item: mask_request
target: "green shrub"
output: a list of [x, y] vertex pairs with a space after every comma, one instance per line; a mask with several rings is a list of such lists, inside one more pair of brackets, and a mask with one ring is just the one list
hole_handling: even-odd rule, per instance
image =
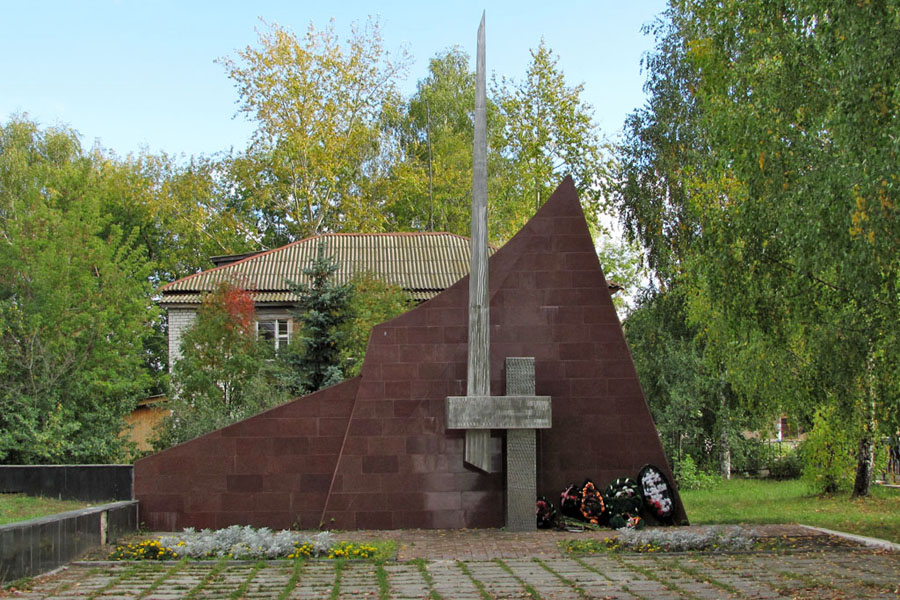
[[708, 489], [713, 487], [720, 482], [720, 478], [716, 476], [699, 469], [693, 459], [690, 455], [685, 455], [675, 466], [674, 473], [679, 489]]
[[783, 454], [773, 459], [770, 469], [770, 477], [777, 480], [797, 479], [801, 477], [803, 465], [801, 459], [799, 451], [795, 448], [790, 448]]
[[766, 445], [760, 440], [755, 438], [751, 439], [745, 439], [741, 436], [731, 445], [731, 461], [732, 473], [739, 473], [751, 475], [756, 475], [765, 465], [765, 459]]
[[368, 273], [356, 274], [351, 280], [352, 292], [349, 307], [350, 318], [341, 326], [344, 336], [344, 343], [341, 348], [340, 355], [341, 364], [348, 378], [359, 375], [372, 328], [405, 312], [415, 306], [408, 294], [402, 287], [385, 282]]
[[257, 338], [254, 302], [249, 292], [230, 282], [224, 282], [204, 298], [192, 327], [184, 332], [181, 343], [181, 358], [175, 362], [172, 375], [173, 393], [168, 406], [171, 412], [157, 427], [152, 443], [155, 450], [161, 450], [220, 428], [287, 401], [290, 397], [287, 390], [279, 383], [285, 376], [279, 361], [272, 360], [272, 344]]
[[813, 419], [813, 427], [800, 447], [800, 454], [802, 465], [802, 479], [817, 493], [833, 493], [848, 487], [852, 482], [855, 467], [852, 428], [838, 413], [832, 405], [818, 408]]
[[891, 446], [900, 444], [897, 436], [884, 436], [876, 441], [875, 446], [873, 472], [875, 479], [881, 479], [888, 483], [892, 483], [890, 467], [890, 454]]
[[[756, 437], [746, 439], [741, 436], [731, 445], [732, 470], [733, 474], [759, 475], [762, 471], [768, 470], [772, 476], [783, 479], [796, 478], [800, 476], [801, 467], [795, 446], [789, 442], [777, 442]], [[778, 465], [786, 458], [786, 463]], [[777, 471], [783, 475], [773, 475]]]

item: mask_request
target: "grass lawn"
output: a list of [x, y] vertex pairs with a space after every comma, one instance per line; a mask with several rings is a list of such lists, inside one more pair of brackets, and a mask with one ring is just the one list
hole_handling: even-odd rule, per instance
[[46, 516], [62, 512], [84, 508], [92, 504], [80, 501], [72, 501], [41, 497], [33, 497], [22, 494], [16, 494], [0, 493], [0, 525]]
[[809, 525], [900, 542], [900, 490], [873, 485], [869, 498], [852, 500], [849, 491], [827, 496], [813, 496], [805, 484], [798, 480], [784, 481], [735, 479], [720, 482], [713, 489], [699, 490], [682, 490], [681, 496], [691, 524], [747, 523], [751, 524], [792, 523]]

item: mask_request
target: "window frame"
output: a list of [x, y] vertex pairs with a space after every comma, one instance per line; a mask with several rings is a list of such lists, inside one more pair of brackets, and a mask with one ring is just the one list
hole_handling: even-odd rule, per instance
[[[257, 338], [272, 342], [274, 349], [276, 353], [290, 343], [292, 335], [291, 319], [275, 317], [273, 318], [258, 318], [255, 325]], [[267, 333], [260, 335], [261, 329], [260, 325], [261, 323], [272, 324], [272, 329], [264, 328]]]

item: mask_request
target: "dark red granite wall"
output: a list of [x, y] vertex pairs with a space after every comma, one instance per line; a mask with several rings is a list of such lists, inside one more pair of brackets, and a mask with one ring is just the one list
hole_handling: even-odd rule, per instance
[[306, 528], [318, 527], [346, 430], [359, 380], [355, 378], [267, 411], [248, 419], [137, 461], [134, 470], [135, 497], [140, 501], [140, 519], [152, 530], [179, 530], [185, 527], [219, 528], [234, 524], [289, 528], [296, 522]]
[[[433, 299], [372, 331], [361, 376], [140, 461], [135, 466], [135, 494], [141, 501], [141, 517], [152, 529], [217, 526], [238, 523], [284, 527], [299, 519], [302, 527], [371, 528], [446, 528], [502, 526], [504, 521], [502, 432], [493, 433], [495, 474], [482, 474], [463, 465], [463, 432], [445, 430], [445, 397], [466, 393], [467, 277]], [[655, 464], [671, 476], [598, 261], [573, 184], [568, 178], [525, 227], [490, 259], [492, 395], [505, 394], [502, 369], [506, 356], [535, 356], [537, 394], [552, 396], [553, 427], [538, 434], [538, 494], [555, 499], [566, 485], [590, 477], [602, 485], [622, 475], [635, 476], [643, 464]]]

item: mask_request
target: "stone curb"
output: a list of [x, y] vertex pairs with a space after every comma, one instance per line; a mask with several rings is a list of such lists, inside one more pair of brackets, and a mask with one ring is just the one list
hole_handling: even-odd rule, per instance
[[900, 552], [900, 545], [889, 541], [877, 538], [863, 536], [807, 525], [799, 524], [800, 527], [824, 533], [852, 541], [871, 547], [879, 548], [893, 551]]

